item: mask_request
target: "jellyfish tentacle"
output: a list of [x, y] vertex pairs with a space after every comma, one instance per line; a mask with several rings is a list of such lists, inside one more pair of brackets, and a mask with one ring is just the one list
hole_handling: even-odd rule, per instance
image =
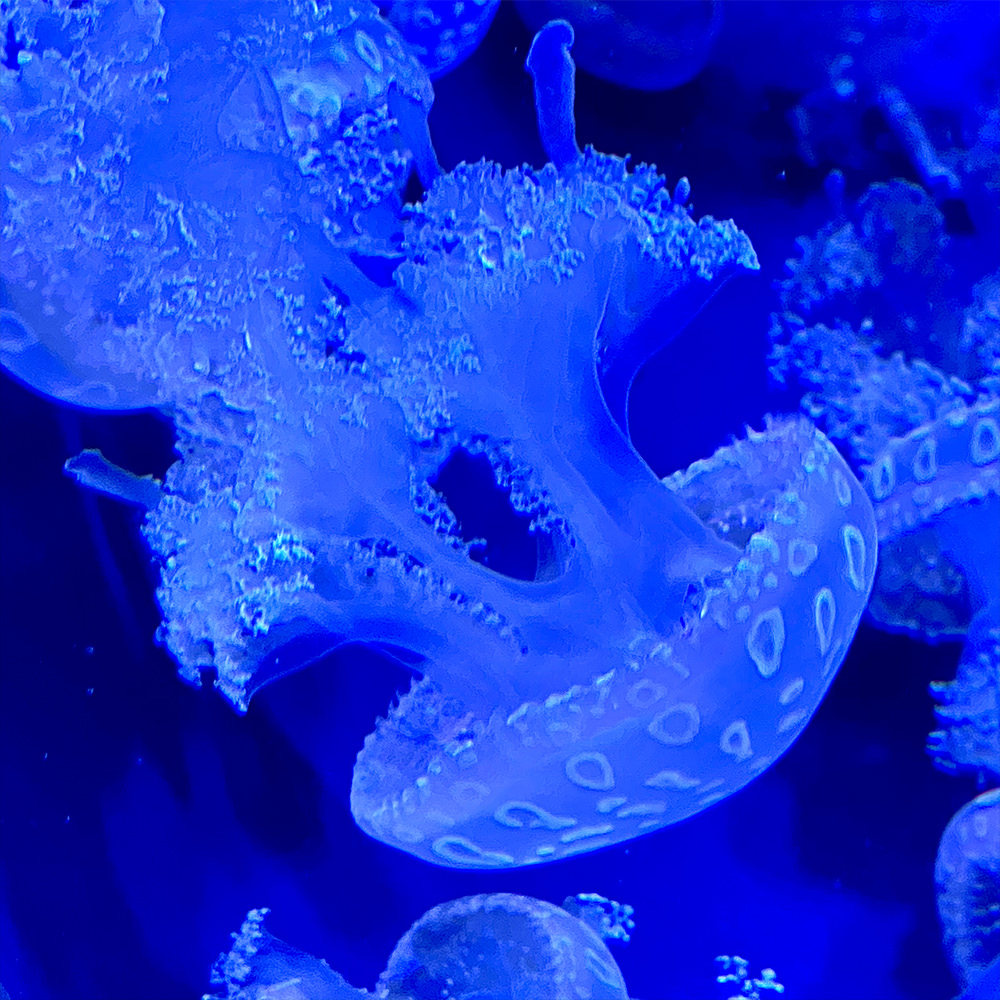
[[575, 66], [569, 52], [574, 40], [574, 30], [566, 20], [556, 20], [548, 23], [535, 34], [525, 65], [534, 79], [538, 123], [543, 145], [552, 163], [560, 170], [579, 160], [582, 153], [576, 141], [574, 105], [575, 93]]

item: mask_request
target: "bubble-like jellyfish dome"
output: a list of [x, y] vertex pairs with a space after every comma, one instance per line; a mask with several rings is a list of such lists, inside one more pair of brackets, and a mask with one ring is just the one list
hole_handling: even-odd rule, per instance
[[622, 973], [597, 930], [583, 917], [541, 900], [505, 892], [461, 898], [436, 906], [419, 918], [399, 940], [372, 992], [353, 987], [325, 962], [275, 938], [263, 926], [268, 909], [252, 910], [234, 938], [233, 948], [216, 962], [211, 981], [226, 992], [206, 995], [207, 1000], [349, 1000], [515, 1000], [629, 1000]]
[[935, 866], [938, 910], [944, 931], [945, 947], [962, 988], [970, 987], [970, 996], [988, 996], [987, 977], [995, 979], [1000, 962], [1000, 926], [997, 919], [1000, 905], [1000, 788], [983, 793], [960, 809], [951, 820], [942, 835]]
[[461, 0], [392, 0], [379, 6], [383, 17], [400, 32], [409, 50], [414, 53], [433, 79], [452, 70], [469, 56], [480, 43], [495, 16], [501, 0]]
[[509, 894], [492, 894], [465, 898], [437, 906], [418, 920], [399, 941], [376, 988], [376, 995], [387, 1000], [404, 1000], [411, 997], [475, 997], [518, 1000], [529, 1000], [542, 996], [559, 1000], [586, 997], [605, 1000], [627, 1000], [628, 995], [621, 972], [600, 936], [587, 924], [550, 903]]

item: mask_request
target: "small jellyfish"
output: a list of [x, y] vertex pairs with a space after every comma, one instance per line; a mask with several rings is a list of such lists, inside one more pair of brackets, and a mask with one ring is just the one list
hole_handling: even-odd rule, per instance
[[546, 902], [512, 894], [490, 894], [462, 898], [433, 908], [416, 922], [399, 941], [375, 990], [379, 1000], [407, 1000], [412, 997], [457, 998], [474, 996], [479, 1000], [521, 1000], [587, 998], [628, 998], [622, 973], [600, 937], [589, 924]]
[[325, 962], [274, 937], [262, 925], [270, 911], [267, 907], [249, 911], [239, 931], [232, 933], [233, 945], [229, 952], [221, 954], [213, 966], [210, 978], [211, 984], [222, 989], [204, 995], [202, 1000], [367, 1000], [371, 995], [367, 990], [355, 988]]
[[970, 996], [987, 996], [975, 989], [985, 975], [993, 974], [1000, 958], [1000, 789], [993, 789], [978, 796], [959, 810], [948, 824], [941, 839], [935, 866], [938, 910], [944, 933], [944, 943], [955, 975], [963, 988], [971, 987]]
[[[512, 894], [489, 894], [456, 899], [427, 911], [399, 940], [373, 992], [353, 987], [326, 963], [273, 937], [262, 925], [268, 909], [252, 910], [238, 933], [233, 934], [234, 946], [213, 965], [211, 983], [226, 990], [206, 995], [204, 1000], [347, 1000], [463, 1000], [629, 1000], [621, 971], [592, 923], [548, 902]], [[593, 900], [605, 898], [586, 894], [578, 899]], [[632, 909], [603, 900], [623, 912]]]

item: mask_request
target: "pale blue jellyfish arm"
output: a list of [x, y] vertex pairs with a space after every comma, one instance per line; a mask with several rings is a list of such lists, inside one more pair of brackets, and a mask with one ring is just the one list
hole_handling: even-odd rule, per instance
[[[665, 273], [641, 276], [631, 257], [622, 254], [616, 262], [616, 294], [607, 301], [598, 334], [598, 360], [603, 398], [617, 424], [628, 433], [628, 396], [632, 381], [641, 364], [686, 326], [711, 295], [733, 274], [759, 268], [753, 248], [744, 235], [733, 225], [705, 219], [703, 228], [686, 233], [685, 263], [703, 282]], [[539, 133], [550, 160], [564, 175], [583, 162], [575, 132], [575, 63], [569, 52], [574, 43], [574, 29], [567, 20], [550, 21], [536, 33], [525, 64], [533, 78]], [[636, 182], [630, 196], [635, 206], [654, 205], [661, 217], [653, 232], [662, 232], [674, 218], [685, 216], [691, 188], [686, 177], [677, 182], [671, 199], [664, 182], [653, 169], [644, 164], [635, 168]]]
[[539, 129], [543, 145], [552, 163], [560, 169], [579, 159], [581, 152], [576, 140], [574, 107], [575, 93], [575, 65], [569, 53], [575, 39], [573, 29], [567, 21], [551, 21], [535, 35], [526, 60], [526, 65], [534, 80]]
[[162, 484], [151, 476], [138, 476], [108, 461], [99, 450], [87, 449], [65, 462], [64, 469], [83, 485], [117, 499], [148, 510], [157, 507], [163, 497]]

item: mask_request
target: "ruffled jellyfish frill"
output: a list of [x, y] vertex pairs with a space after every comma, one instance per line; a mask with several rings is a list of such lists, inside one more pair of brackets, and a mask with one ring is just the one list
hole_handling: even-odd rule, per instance
[[931, 683], [931, 693], [936, 700], [935, 713], [939, 728], [931, 733], [928, 742], [928, 750], [936, 766], [947, 773], [971, 772], [983, 779], [1000, 780], [1000, 623], [995, 612], [985, 610], [972, 620], [954, 680]]
[[[353, 987], [325, 962], [276, 939], [262, 926], [269, 910], [252, 910], [238, 933], [233, 933], [234, 947], [214, 964], [211, 982], [225, 988], [225, 1000], [404, 1000], [472, 997], [499, 1000], [629, 1000], [623, 976], [600, 933], [585, 919], [544, 901], [512, 894], [469, 896], [436, 906], [419, 918], [398, 942], [373, 992]], [[220, 1000], [222, 993], [206, 995], [205, 1000]]]
[[276, 938], [263, 925], [269, 911], [266, 907], [249, 911], [239, 931], [232, 934], [233, 946], [230, 951], [219, 956], [212, 969], [210, 981], [225, 990], [204, 995], [203, 1000], [367, 1000], [372, 994], [366, 990], [353, 987], [323, 959], [319, 959]]

